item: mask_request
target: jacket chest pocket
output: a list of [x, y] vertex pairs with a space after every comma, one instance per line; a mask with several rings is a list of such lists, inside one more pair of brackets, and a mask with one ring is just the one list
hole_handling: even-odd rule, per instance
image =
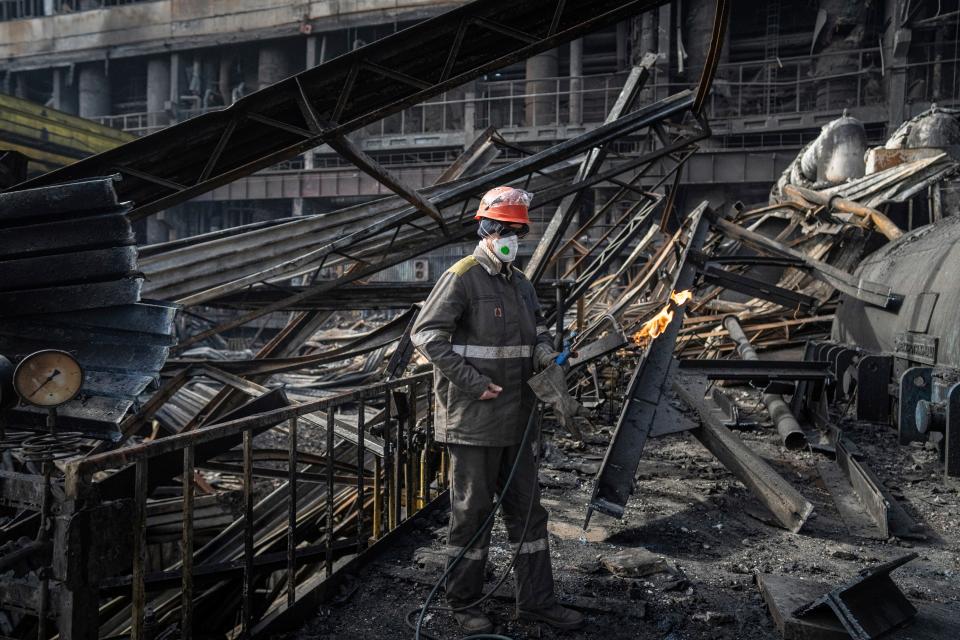
[[502, 297], [494, 295], [480, 295], [471, 300], [471, 332], [477, 340], [477, 344], [481, 344], [494, 346], [502, 344], [506, 328], [506, 311]]

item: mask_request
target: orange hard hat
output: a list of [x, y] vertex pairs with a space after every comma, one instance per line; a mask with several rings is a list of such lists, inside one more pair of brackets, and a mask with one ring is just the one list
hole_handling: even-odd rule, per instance
[[528, 210], [532, 199], [532, 194], [517, 188], [506, 186], [499, 186], [490, 190], [482, 197], [476, 214], [475, 219], [487, 218], [507, 223], [529, 224]]

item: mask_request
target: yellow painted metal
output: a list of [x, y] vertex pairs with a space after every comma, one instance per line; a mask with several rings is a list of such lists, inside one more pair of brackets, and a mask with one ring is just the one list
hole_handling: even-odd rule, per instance
[[423, 509], [426, 505], [426, 493], [428, 480], [427, 475], [427, 447], [424, 447], [421, 451], [419, 456], [420, 460], [419, 489], [417, 496], [417, 509]]
[[0, 149], [16, 150], [27, 156], [30, 162], [28, 166], [29, 173], [41, 173], [70, 164], [79, 159], [106, 151], [134, 139], [133, 135], [92, 121], [65, 113], [13, 96], [0, 95]]
[[372, 538], [375, 542], [382, 536], [382, 516], [383, 500], [382, 502], [381, 462], [380, 458], [375, 457], [373, 496]]
[[448, 454], [446, 448], [444, 447], [441, 453], [440, 476], [440, 480], [441, 486], [447, 487], [448, 465]]

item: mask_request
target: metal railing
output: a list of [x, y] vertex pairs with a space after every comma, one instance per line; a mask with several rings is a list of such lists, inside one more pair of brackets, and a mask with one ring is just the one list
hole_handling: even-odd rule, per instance
[[0, 22], [27, 18], [40, 17], [44, 15], [44, 0], [0, 0]]
[[[0, 0], [0, 22], [28, 18], [35, 18], [118, 6], [152, 1], [156, 0], [55, 0], [51, 2], [47, 0]], [[49, 5], [45, 11], [45, 4]]]
[[[196, 455], [219, 443], [229, 450], [239, 438], [242, 444], [242, 465], [235, 470], [242, 479], [242, 517], [227, 528], [242, 537], [242, 552], [239, 562], [216, 565], [205, 562], [199, 567], [206, 578], [218, 572], [242, 574], [239, 632], [247, 638], [261, 613], [277, 606], [292, 607], [297, 599], [297, 569], [308, 563], [322, 563], [327, 577], [333, 575], [336, 558], [360, 553], [432, 500], [431, 484], [436, 478], [438, 490], [444, 488], [444, 458], [434, 465], [432, 387], [432, 373], [426, 373], [370, 385], [340, 395], [277, 409], [66, 462], [66, 498], [94, 509], [98, 494], [95, 474], [133, 465], [135, 475], [131, 529], [134, 533], [131, 575], [108, 578], [86, 588], [126, 586], [131, 605], [131, 637], [138, 640], [146, 637], [147, 593], [151, 588], [168, 588], [179, 581], [181, 638], [192, 638], [196, 572], [193, 524], [195, 470], [205, 465]], [[147, 506], [152, 465], [170, 465], [172, 460], [182, 460], [183, 522], [181, 565], [160, 574], [147, 574]], [[254, 465], [263, 457], [254, 450], [254, 439], [269, 433], [286, 437], [285, 470]], [[283, 505], [268, 497], [254, 504], [254, 476], [284, 479], [287, 483], [272, 495], [286, 494], [286, 516], [281, 523], [267, 515]], [[162, 393], [171, 395], [192, 377], [205, 376], [251, 393], [250, 383], [205, 365], [178, 375], [177, 384]], [[272, 571], [287, 569], [286, 583], [273, 602], [257, 601], [256, 583]], [[306, 427], [322, 435], [322, 451], [312, 451], [298, 439]], [[366, 417], [368, 406], [380, 409], [375, 417]], [[88, 550], [70, 549], [70, 554], [83, 554]], [[309, 532], [320, 532], [311, 542]], [[157, 621], [167, 625], [177, 620]]]
[[[601, 124], [624, 84], [627, 72], [600, 75], [478, 82], [473, 96], [463, 86], [366, 126], [364, 133], [368, 138], [463, 132], [470, 123], [476, 131], [492, 125], [503, 131], [540, 127]], [[770, 60], [720, 64], [705, 114], [713, 122], [740, 118], [810, 112], [828, 113], [884, 103], [883, 76], [893, 69], [884, 69], [879, 47], [859, 50]], [[912, 62], [906, 67], [912, 100], [939, 100], [945, 104], [958, 102], [960, 62], [953, 58], [937, 60], [933, 49], [924, 49], [923, 62]], [[142, 135], [163, 127], [173, 114], [135, 113], [98, 118], [102, 123]], [[691, 87], [689, 83], [671, 82], [657, 66], [643, 91], [652, 98]], [[179, 110], [174, 119], [183, 120], [211, 109]], [[773, 65], [778, 73], [768, 73]]]

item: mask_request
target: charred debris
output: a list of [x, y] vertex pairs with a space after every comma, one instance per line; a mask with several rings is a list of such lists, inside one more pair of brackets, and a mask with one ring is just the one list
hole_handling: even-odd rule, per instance
[[[817, 541], [889, 550], [858, 555], [842, 580], [801, 580], [760, 565], [743, 570], [770, 616], [744, 637], [876, 637], [900, 627], [919, 637], [957, 637], [957, 621], [943, 616], [944, 602], [915, 586], [905, 595], [889, 573], [953, 548], [953, 581], [957, 573], [956, 479], [960, 474], [960, 360], [957, 190], [960, 113], [936, 107], [904, 124], [883, 146], [869, 148], [863, 124], [848, 114], [826, 125], [771, 188], [769, 203], [677, 207], [678, 175], [712, 131], [702, 109], [723, 38], [726, 4], [720, 1], [700, 85], [647, 103], [638, 99], [658, 56], [647, 55], [634, 67], [604, 124], [551, 147], [525, 150], [488, 128], [428, 188], [413, 190], [350, 142], [350, 131], [485, 71], [524, 58], [658, 4], [657, 2], [512, 2], [523, 31], [498, 23], [502, 2], [472, 3], [247, 96], [235, 104], [15, 186], [0, 195], [0, 634], [18, 638], [171, 638], [268, 636], [304, 624], [323, 637], [314, 616], [337, 602], [347, 613], [376, 565], [406, 591], [423, 576], [383, 562], [422, 537], [445, 508], [445, 456], [432, 437], [431, 372], [410, 345], [409, 331], [428, 286], [377, 280], [376, 274], [430, 251], [469, 242], [477, 196], [498, 183], [524, 185], [545, 223], [525, 272], [537, 285], [547, 317], [578, 351], [566, 383], [589, 415], [568, 433], [548, 416], [547, 469], [541, 480], [562, 516], [551, 532], [592, 556], [590, 545], [606, 539], [603, 566], [630, 596], [599, 598], [561, 575], [571, 602], [593, 616], [595, 627], [626, 626], [634, 637], [671, 637], [658, 621], [676, 604], [650, 603], [661, 618], [646, 616], [644, 575], [670, 573], [656, 588], [690, 594], [696, 577], [678, 568], [689, 548], [621, 535], [622, 554], [606, 553], [615, 538], [590, 532], [637, 525], [636, 505], [658, 503], [650, 484], [660, 472], [693, 464], [737, 487], [756, 528], [792, 532], [805, 554], [817, 553]], [[149, 246], [135, 246], [131, 222], [324, 142], [396, 194], [329, 213], [250, 224]], [[906, 453], [927, 453], [935, 486], [953, 520], [947, 528], [924, 522], [899, 485]], [[27, 371], [59, 373], [75, 363], [82, 372], [76, 380], [31, 394]], [[616, 194], [585, 218], [579, 215], [591, 186], [615, 184]], [[491, 42], [477, 48], [459, 32], [481, 25]], [[707, 628], [728, 624], [731, 613], [698, 612]], [[621, 157], [614, 144], [628, 136], [642, 152]], [[579, 479], [568, 486], [549, 470], [562, 468]], [[185, 140], [193, 141], [175, 165], [166, 160]], [[714, 637], [693, 627], [673, 637]], [[827, 516], [839, 524], [832, 531], [816, 524]], [[724, 602], [749, 597], [738, 588]]]

